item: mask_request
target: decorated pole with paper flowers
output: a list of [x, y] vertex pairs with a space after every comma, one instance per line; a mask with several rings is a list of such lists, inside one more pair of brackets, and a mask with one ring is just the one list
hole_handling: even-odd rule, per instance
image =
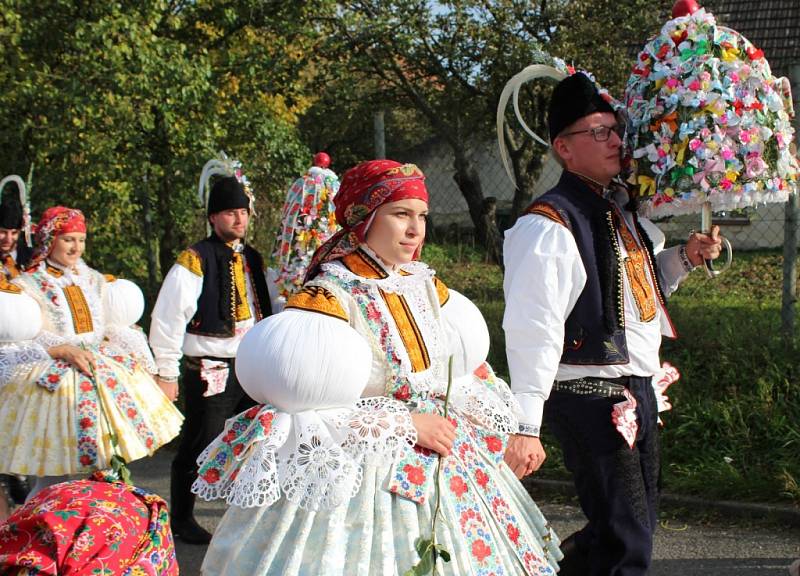
[[331, 160], [328, 154], [321, 152], [314, 155], [312, 167], [302, 176], [294, 181], [287, 194], [283, 209], [273, 257], [278, 268], [276, 284], [282, 296], [287, 298], [301, 288], [307, 269], [314, 251], [336, 232], [337, 228], [333, 199], [339, 188], [339, 180], [336, 174], [329, 168]]
[[[793, 137], [791, 96], [787, 79], [773, 76], [763, 53], [737, 32], [718, 25], [713, 16], [691, 0], [680, 0], [673, 6], [672, 17], [655, 38], [650, 39], [639, 54], [626, 87], [625, 102], [629, 121], [626, 145], [633, 159], [634, 176], [639, 198], [650, 201], [644, 207], [647, 216], [654, 217], [701, 212], [703, 232], [711, 231], [711, 211], [735, 210], [766, 203], [785, 202], [797, 183], [798, 163], [790, 148]], [[706, 260], [706, 269], [710, 278], [720, 273]], [[731, 257], [730, 244], [726, 241], [729, 265]]]

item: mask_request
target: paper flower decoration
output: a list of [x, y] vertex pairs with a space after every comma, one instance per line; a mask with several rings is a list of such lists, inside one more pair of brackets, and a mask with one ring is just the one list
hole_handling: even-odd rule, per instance
[[[282, 210], [281, 227], [279, 232], [273, 257], [279, 268], [277, 276], [277, 288], [285, 298], [298, 291], [302, 285], [304, 277], [314, 251], [330, 237], [337, 229], [333, 199], [339, 188], [339, 181], [337, 175], [326, 167], [315, 165], [293, 183], [288, 193]], [[317, 161], [319, 155], [314, 158], [316, 164], [325, 164]], [[327, 164], [331, 163], [328, 157]]]
[[773, 76], [763, 53], [737, 32], [718, 25], [712, 15], [701, 8], [691, 14], [676, 17], [665, 24], [659, 35], [649, 41], [639, 55], [627, 84], [625, 102], [629, 118], [627, 145], [633, 157], [636, 183], [640, 196], [652, 200], [645, 209], [650, 217], [698, 212], [706, 201], [717, 211], [737, 209], [768, 202], [784, 202], [797, 182], [798, 163], [790, 148], [794, 133], [790, 119], [791, 107], [788, 82]]

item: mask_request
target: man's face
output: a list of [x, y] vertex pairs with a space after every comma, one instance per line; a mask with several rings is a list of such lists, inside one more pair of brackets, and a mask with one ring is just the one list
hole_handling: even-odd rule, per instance
[[605, 141], [597, 141], [591, 130], [597, 128], [603, 133], [602, 127], [615, 129], [618, 125], [615, 115], [607, 112], [595, 112], [580, 119], [565, 130], [556, 139], [553, 145], [556, 151], [563, 160], [567, 169], [590, 178], [604, 185], [608, 184], [621, 170], [621, 148], [622, 142], [616, 130], [612, 130]]
[[225, 242], [231, 242], [235, 240], [240, 240], [245, 237], [249, 221], [249, 210], [245, 208], [225, 210], [209, 215], [209, 220], [216, 235]]
[[0, 228], [0, 254], [7, 254], [13, 251], [16, 247], [20, 233], [20, 229], [14, 229]]

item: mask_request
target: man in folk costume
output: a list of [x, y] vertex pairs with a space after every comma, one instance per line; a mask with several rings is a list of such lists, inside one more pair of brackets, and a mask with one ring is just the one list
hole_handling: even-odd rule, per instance
[[577, 73], [558, 83], [549, 103], [548, 127], [552, 150], [564, 171], [557, 185], [534, 202], [506, 235], [504, 249], [506, 311], [503, 319], [512, 390], [524, 409], [519, 434], [511, 438], [505, 459], [519, 478], [537, 470], [546, 457], [538, 436], [543, 419], [560, 444], [588, 523], [561, 545], [565, 555], [560, 574], [633, 576], [646, 574], [651, 561], [653, 536], [657, 520], [657, 483], [659, 468], [656, 400], [650, 378], [660, 368], [659, 351], [662, 336], [675, 337], [664, 302], [693, 268], [721, 253], [717, 227], [708, 235], [693, 233], [686, 244], [663, 250], [664, 236], [652, 223], [639, 218], [624, 186], [615, 181], [621, 170], [621, 128], [613, 109], [587, 74]]
[[[26, 191], [24, 182], [19, 176], [11, 175], [0, 180], [0, 284], [17, 277], [31, 260], [32, 249], [28, 242], [30, 238], [30, 223], [24, 217]], [[11, 505], [15, 502], [20, 504], [24, 501], [29, 489], [26, 479], [22, 476], [2, 474], [0, 478], [0, 521], [4, 520], [10, 512]], [[15, 183], [18, 189], [18, 195], [3, 194], [6, 184]]]
[[[211, 535], [196, 522], [193, 513], [195, 496], [190, 491], [197, 474], [197, 459], [201, 452], [223, 429], [226, 419], [250, 407], [254, 402], [242, 389], [235, 375], [234, 361], [241, 338], [255, 323], [272, 313], [271, 293], [262, 256], [257, 250], [245, 243], [249, 219], [253, 212], [253, 199], [246, 177], [242, 175], [238, 162], [225, 158], [207, 162], [200, 179], [200, 196], [205, 200], [210, 235], [181, 253], [165, 278], [152, 313], [150, 341], [158, 367], [158, 379], [171, 385], [177, 398], [180, 358], [184, 357], [185, 422], [178, 451], [172, 463], [171, 478], [171, 518], [173, 532], [185, 542], [203, 544], [210, 542]], [[206, 199], [209, 179], [216, 178]]]
[[[1, 280], [10, 280], [18, 276], [30, 261], [32, 254], [32, 249], [28, 242], [30, 238], [30, 225], [24, 216], [25, 198], [26, 191], [24, 181], [18, 176], [12, 175], [0, 180], [0, 268]], [[18, 196], [13, 194], [3, 194], [6, 184], [15, 183], [18, 189]]]

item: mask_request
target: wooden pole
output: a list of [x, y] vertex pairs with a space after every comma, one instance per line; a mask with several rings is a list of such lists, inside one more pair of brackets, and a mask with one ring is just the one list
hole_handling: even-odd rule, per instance
[[385, 159], [386, 157], [385, 135], [384, 120], [384, 110], [374, 112], [374, 145], [375, 159]]
[[[797, 260], [798, 230], [799, 194], [796, 192], [791, 194], [785, 206], [784, 244], [783, 255], [783, 284], [781, 314], [781, 330], [784, 343], [787, 348], [791, 348], [794, 342], [795, 328], [795, 304], [797, 300]], [[790, 78], [796, 114], [794, 119], [795, 137], [795, 142], [800, 148], [800, 140], [797, 135], [800, 130], [800, 63], [791, 67]]]

